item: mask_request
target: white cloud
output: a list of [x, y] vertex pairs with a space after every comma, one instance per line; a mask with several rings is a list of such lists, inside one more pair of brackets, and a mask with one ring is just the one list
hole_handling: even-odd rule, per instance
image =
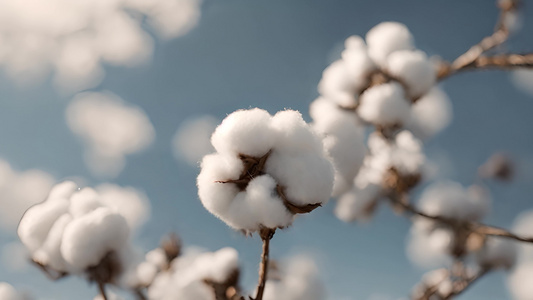
[[198, 166], [202, 157], [215, 151], [210, 141], [211, 136], [220, 121], [214, 117], [207, 115], [202, 115], [182, 122], [179, 127], [173, 138], [172, 143], [173, 152], [176, 159], [182, 160], [193, 166]]
[[125, 165], [125, 156], [146, 149], [155, 140], [155, 131], [148, 117], [142, 109], [136, 106], [125, 103], [121, 98], [108, 92], [99, 93], [93, 92], [78, 94], [69, 105], [66, 111], [66, 120], [71, 131], [80, 137], [86, 145], [85, 162], [90, 171], [95, 175], [106, 177], [115, 177], [121, 172]]
[[24, 212], [31, 206], [44, 200], [48, 193], [54, 183], [54, 178], [49, 174], [40, 170], [33, 169], [22, 172], [17, 171], [12, 169], [8, 162], [0, 159], [0, 228], [9, 231], [14, 230], [18, 224]]
[[35, 79], [53, 71], [55, 84], [60, 88], [70, 92], [96, 86], [104, 76], [102, 64], [129, 66], [145, 61], [152, 53], [153, 43], [152, 39], [142, 26], [145, 21], [160, 37], [170, 39], [184, 34], [197, 24], [200, 14], [200, 0], [40, 0], [2, 0], [0, 4], [0, 63], [13, 78], [21, 80]]

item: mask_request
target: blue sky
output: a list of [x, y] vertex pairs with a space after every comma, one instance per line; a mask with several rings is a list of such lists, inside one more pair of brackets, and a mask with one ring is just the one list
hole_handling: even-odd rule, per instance
[[[244, 286], [251, 288], [255, 282], [260, 249], [259, 238], [245, 238], [205, 211], [197, 198], [195, 180], [198, 170], [172, 158], [171, 138], [181, 122], [194, 115], [209, 114], [221, 118], [239, 108], [260, 107], [272, 112], [288, 108], [300, 110], [308, 120], [308, 106], [317, 96], [316, 87], [323, 69], [338, 56], [344, 39], [353, 34], [363, 35], [378, 22], [394, 20], [405, 23], [415, 36], [417, 46], [431, 54], [451, 60], [492, 31], [498, 12], [492, 1], [480, 0], [465, 1], [389, 0], [362, 1], [344, 0], [278, 0], [262, 1], [228, 0], [203, 2], [200, 22], [188, 35], [168, 41], [157, 42], [150, 62], [136, 68], [106, 67], [107, 76], [95, 90], [108, 90], [145, 109], [156, 130], [156, 142], [145, 152], [128, 157], [126, 169], [112, 182], [137, 187], [145, 191], [152, 203], [152, 218], [135, 237], [139, 245], [148, 250], [156, 246], [165, 232], [176, 231], [187, 245], [195, 245], [214, 250], [227, 246], [235, 247], [242, 257]], [[453, 102], [454, 120], [449, 127], [426, 145], [428, 156], [449, 159], [448, 177], [466, 185], [474, 182], [478, 166], [495, 151], [506, 150], [518, 160], [519, 177], [511, 184], [490, 183], [494, 208], [487, 222], [508, 228], [519, 211], [533, 209], [533, 155], [532, 120], [533, 98], [515, 88], [505, 72], [491, 71], [461, 74], [444, 81], [443, 86]], [[384, 206], [369, 224], [346, 224], [334, 218], [331, 203], [296, 221], [292, 228], [277, 232], [272, 244], [272, 258], [282, 258], [302, 251], [315, 256], [332, 299], [368, 299], [371, 295], [406, 296], [424, 271], [415, 267], [407, 260], [404, 247], [410, 223]], [[82, 160], [83, 146], [65, 124], [64, 111], [71, 97], [57, 92], [49, 81], [21, 87], [4, 75], [0, 83], [0, 156], [19, 170], [39, 168], [59, 178], [82, 175], [92, 186], [102, 181], [91, 176]], [[35, 269], [22, 273], [0, 268], [0, 280], [28, 290], [44, 299], [91, 299], [97, 292], [80, 279], [72, 279], [56, 284], [49, 282]], [[492, 274], [465, 293], [462, 299], [510, 299], [503, 282], [504, 274]], [[511, 39], [508, 46], [511, 51], [523, 52], [533, 50], [533, 20], [527, 18], [533, 11], [533, 6], [525, 6], [523, 30]], [[16, 239], [13, 234], [0, 232], [0, 245]]]

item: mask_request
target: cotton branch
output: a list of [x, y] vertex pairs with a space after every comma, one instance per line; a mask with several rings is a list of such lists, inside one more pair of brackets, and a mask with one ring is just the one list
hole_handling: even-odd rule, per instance
[[500, 13], [499, 19], [493, 34], [483, 39], [477, 44], [473, 46], [463, 54], [456, 58], [452, 63], [442, 62], [439, 68], [437, 76], [438, 80], [442, 80], [456, 73], [467, 70], [495, 68], [501, 69], [522, 68], [529, 68], [533, 67], [533, 54], [530, 53], [522, 55], [518, 54], [505, 54], [493, 56], [483, 56], [484, 53], [501, 45], [506, 42], [510, 34], [510, 30], [506, 21], [518, 9], [520, 0], [503, 0], [498, 2]]
[[260, 235], [263, 242], [261, 261], [259, 272], [259, 278], [257, 288], [257, 292], [255, 298], [249, 298], [252, 300], [262, 300], [263, 298], [264, 291], [268, 273], [269, 259], [269, 245], [272, 238], [275, 232], [275, 230], [267, 228], [260, 229]]

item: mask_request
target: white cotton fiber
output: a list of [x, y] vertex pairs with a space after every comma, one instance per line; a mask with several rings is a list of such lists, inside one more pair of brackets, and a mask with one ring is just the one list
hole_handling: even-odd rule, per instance
[[22, 242], [32, 253], [42, 246], [50, 230], [57, 219], [62, 215], [68, 211], [69, 204], [67, 199], [61, 198], [55, 198], [51, 201], [46, 201], [30, 208], [25, 214], [20, 222], [17, 232]]
[[135, 188], [127, 186], [123, 187], [114, 184], [106, 183], [96, 187], [99, 197], [99, 202], [103, 203], [106, 206], [111, 208], [116, 212], [122, 215], [126, 220], [130, 228], [135, 229], [141, 226], [146, 222], [150, 215], [151, 207], [148, 198], [145, 193]]
[[327, 67], [323, 72], [322, 77], [318, 85], [318, 91], [324, 98], [342, 107], [348, 107], [346, 108], [354, 107], [357, 103], [357, 97], [359, 88], [364, 84], [360, 81], [353, 81], [350, 75], [346, 61], [341, 60], [337, 60]]
[[104, 205], [98, 200], [99, 196], [95, 190], [91, 188], [86, 187], [71, 196], [70, 201], [69, 213], [75, 218], [80, 217]]
[[384, 22], [377, 25], [368, 31], [365, 38], [368, 46], [369, 55], [373, 58], [375, 62], [381, 65], [385, 65], [388, 57], [391, 53], [401, 50], [410, 50], [414, 48], [414, 38], [406, 26], [400, 23], [394, 22]]
[[373, 208], [379, 198], [379, 195], [382, 189], [381, 186], [367, 182], [364, 184], [359, 186], [356, 184], [351, 191], [342, 195], [338, 200], [334, 212], [337, 218], [345, 222], [364, 221], [372, 216]]
[[126, 221], [122, 215], [113, 212], [108, 208], [102, 207], [72, 221], [65, 229], [61, 246], [61, 252], [65, 260], [76, 269], [83, 270], [88, 267], [97, 265], [100, 261], [108, 252], [117, 250], [124, 245], [129, 238], [129, 229]]
[[517, 257], [517, 244], [513, 241], [506, 239], [498, 237], [487, 237], [482, 249], [476, 254], [476, 258], [478, 263], [481, 267], [496, 268], [500, 268], [509, 269], [513, 267], [516, 261]]
[[514, 299], [519, 300], [533, 300], [533, 262], [527, 262], [518, 265], [508, 277], [507, 280], [507, 285]]
[[418, 137], [423, 139], [431, 137], [438, 133], [448, 126], [453, 116], [451, 101], [443, 90], [437, 87], [433, 87], [431, 90], [415, 102], [412, 106], [411, 115], [406, 125], [406, 127]]
[[[253, 109], [234, 112], [225, 119], [212, 136], [212, 142], [218, 153], [205, 156], [202, 162], [202, 168], [197, 180], [200, 200], [206, 209], [235, 229], [255, 231], [264, 226], [272, 228], [288, 226], [293, 219], [283, 201], [282, 197], [294, 205], [320, 204], [327, 201], [332, 190], [334, 173], [331, 163], [325, 152], [321, 139], [303, 119], [299, 112], [288, 110], [279, 112], [273, 117], [264, 110]], [[245, 165], [251, 169], [244, 170]]]
[[5, 282], [0, 282], [0, 299], [5, 300], [28, 300], [28, 298], [24, 295], [18, 292], [14, 287], [9, 284]]
[[265, 154], [271, 149], [275, 142], [275, 133], [270, 129], [270, 124], [272, 116], [266, 111], [261, 109], [256, 108], [249, 110], [239, 110], [227, 116], [217, 128], [211, 137], [211, 141], [218, 153], [229, 154], [243, 154], [260, 157]]
[[33, 256], [34, 260], [44, 265], [48, 266], [54, 270], [59, 271], [69, 271], [69, 268], [62, 256], [60, 249], [62, 241], [64, 230], [67, 225], [71, 222], [73, 218], [70, 214], [64, 214], [55, 222], [51, 229], [43, 246], [36, 251]]
[[434, 228], [434, 223], [424, 219], [416, 218], [408, 236], [406, 249], [409, 259], [418, 266], [426, 268], [432, 268], [445, 265], [450, 261], [449, 255], [448, 254], [454, 237], [451, 231], [440, 228]]
[[410, 103], [405, 97], [405, 92], [402, 86], [396, 82], [392, 82], [371, 87], [362, 94], [360, 100], [360, 105], [357, 110], [358, 115], [364, 120], [375, 125], [388, 126], [396, 124], [404, 124], [408, 119], [410, 112]]
[[324, 285], [320, 277], [320, 273], [318, 267], [310, 257], [304, 256], [298, 256], [290, 259], [288, 263], [284, 263], [280, 272], [280, 280], [275, 280], [269, 279], [266, 283], [263, 299], [268, 300], [326, 300], [326, 295]]
[[350, 187], [354, 178], [362, 164], [366, 153], [366, 149], [364, 133], [364, 128], [354, 117], [352, 113], [339, 109], [333, 103], [320, 98], [311, 103], [310, 114], [314, 121], [313, 126], [317, 131], [323, 135], [324, 146], [329, 155], [332, 159], [335, 170], [335, 181], [332, 195], [337, 196], [347, 191]]
[[436, 69], [425, 53], [419, 50], [410, 51], [410, 50], [395, 51], [388, 57], [386, 70], [392, 75], [406, 85], [406, 87], [409, 98], [414, 99], [420, 97], [429, 91], [436, 81]]
[[468, 189], [463, 188], [459, 183], [448, 181], [442, 181], [433, 184], [426, 188], [420, 197], [419, 204], [420, 209], [424, 212], [431, 215], [437, 215], [464, 220], [478, 221], [486, 215], [490, 208], [490, 196], [480, 189], [480, 187], [473, 186]]

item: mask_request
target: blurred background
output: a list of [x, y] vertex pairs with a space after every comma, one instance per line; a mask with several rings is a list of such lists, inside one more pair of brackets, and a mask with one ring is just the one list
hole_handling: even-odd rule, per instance
[[[325, 67], [339, 57], [345, 39], [351, 35], [363, 35], [381, 21], [397, 21], [406, 24], [414, 35], [418, 48], [451, 61], [493, 30], [499, 12], [494, 1], [480, 0], [463, 1], [389, 0], [361, 1], [339, 0], [279, 0], [261, 1], [227, 0], [184, 1], [179, 18], [160, 16], [147, 9], [125, 9], [117, 18], [92, 18], [104, 14], [79, 9], [76, 18], [88, 13], [101, 38], [61, 43], [50, 46], [51, 42], [76, 34], [75, 23], [64, 22], [44, 33], [17, 20], [17, 13], [30, 20], [35, 28], [43, 28], [33, 14], [38, 7], [23, 4], [37, 2], [26, 0], [17, 8], [1, 3], [0, 40], [0, 59], [1, 76], [0, 85], [0, 158], [10, 165], [11, 171], [0, 173], [1, 217], [5, 219], [11, 215], [9, 203], [41, 197], [53, 182], [74, 178], [83, 185], [93, 186], [106, 182], [135, 187], [146, 194], [151, 204], [151, 217], [135, 235], [136, 245], [147, 251], [155, 247], [166, 233], [176, 232], [186, 244], [213, 250], [228, 246], [238, 249], [242, 262], [244, 288], [252, 290], [256, 281], [261, 242], [258, 237], [248, 238], [232, 230], [205, 210], [198, 199], [195, 182], [199, 168], [176, 153], [174, 148], [187, 143], [187, 138], [176, 138], [175, 133], [187, 120], [206, 115], [203, 133], [236, 109], [260, 107], [272, 113], [287, 108], [299, 110], [309, 121], [308, 106], [318, 96], [317, 84]], [[426, 144], [426, 154], [438, 167], [437, 177], [448, 178], [469, 185], [476, 181], [478, 167], [496, 151], [505, 151], [516, 161], [517, 175], [511, 183], [489, 183], [494, 206], [486, 223], [508, 228], [519, 213], [533, 208], [533, 117], [533, 96], [527, 90], [533, 83], [522, 76], [518, 83], [510, 72], [488, 71], [460, 74], [445, 80], [442, 85], [452, 101], [454, 118], [450, 126]], [[271, 246], [273, 259], [282, 259], [298, 253], [311, 255], [319, 266], [330, 299], [390, 300], [406, 297], [425, 271], [408, 260], [405, 248], [410, 221], [393, 213], [388, 207], [382, 207], [373, 220], [364, 224], [345, 224], [333, 215], [333, 202], [296, 221], [293, 227], [277, 232]], [[15, 223], [5, 221], [0, 228], [0, 281], [5, 281], [42, 299], [93, 299], [97, 289], [76, 277], [52, 283], [36, 268], [24, 263], [24, 254], [17, 242]], [[72, 99], [112, 97], [119, 107], [140, 107], [148, 119], [133, 113], [135, 125], [120, 129], [131, 146], [108, 148], [113, 135], [100, 138], [97, 132], [109, 132], [95, 125], [75, 125], [69, 118], [80, 119], [84, 116], [72, 115]], [[497, 272], [475, 284], [460, 299], [511, 299], [505, 285], [505, 273]], [[505, 46], [514, 53], [533, 51], [533, 5], [524, 0], [522, 27]], [[27, 170], [41, 170], [27, 181], [19, 182]], [[130, 120], [128, 115], [110, 114], [109, 120]], [[122, 14], [132, 15], [135, 27], [121, 19]], [[54, 11], [57, 19], [71, 11]], [[40, 191], [35, 191], [31, 179], [39, 183]], [[81, 91], [105, 93], [77, 95]], [[95, 55], [91, 49], [100, 49], [101, 56]], [[17, 33], [29, 37], [18, 41]], [[99, 162], [100, 168], [86, 167]]]

